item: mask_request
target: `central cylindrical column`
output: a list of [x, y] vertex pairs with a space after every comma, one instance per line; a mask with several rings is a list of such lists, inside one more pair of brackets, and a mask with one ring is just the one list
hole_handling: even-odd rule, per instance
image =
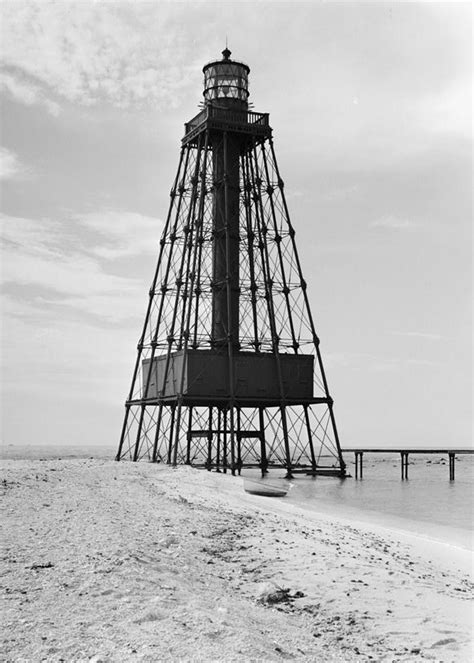
[[[239, 168], [242, 140], [242, 136], [226, 128], [219, 129], [214, 128], [211, 135], [213, 162], [213, 185], [214, 189], [213, 210], [213, 264], [212, 345], [216, 348], [227, 347], [231, 353], [233, 348], [239, 349], [239, 225], [240, 185]], [[224, 59], [209, 63], [203, 68], [204, 78], [204, 98], [208, 116], [228, 126], [245, 123], [247, 119], [248, 101], [248, 75], [250, 70], [248, 66], [230, 59], [231, 52], [226, 48], [222, 53]]]
[[214, 192], [213, 229], [213, 301], [212, 342], [216, 347], [231, 344], [237, 348], [239, 344], [239, 205], [240, 201], [239, 180], [240, 141], [237, 135], [226, 132], [215, 134], [212, 144]]

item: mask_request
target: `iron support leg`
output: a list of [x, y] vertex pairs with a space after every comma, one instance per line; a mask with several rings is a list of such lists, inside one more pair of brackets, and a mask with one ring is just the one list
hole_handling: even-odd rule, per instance
[[212, 467], [212, 413], [213, 411], [211, 406], [209, 409], [208, 435], [207, 438], [208, 447], [207, 452], [207, 461], [206, 466], [208, 471], [211, 471]]
[[232, 405], [229, 412], [230, 418], [230, 443], [231, 465], [231, 472], [234, 477], [235, 475], [236, 460], [235, 450], [236, 452], [235, 445], [235, 424], [234, 419], [235, 409]]
[[175, 411], [175, 407], [173, 404], [171, 411], [171, 417], [169, 434], [168, 445], [167, 464], [171, 464], [172, 458], [173, 433], [174, 433]]
[[305, 420], [308, 437], [308, 441], [310, 449], [311, 459], [311, 463], [313, 472], [316, 472], [317, 466], [312, 435], [311, 426], [309, 418], [308, 409], [308, 405], [303, 406], [304, 410]]
[[224, 427], [223, 436], [223, 454], [222, 458], [223, 472], [227, 474], [227, 468], [228, 462], [227, 464], [228, 444], [227, 445], [228, 437], [228, 419], [227, 417], [228, 411], [224, 409], [223, 416], [223, 429]]
[[180, 432], [181, 425], [182, 405], [182, 400], [181, 397], [178, 401], [175, 427], [175, 431], [173, 451], [173, 466], [176, 467], [178, 463], [178, 451]]
[[142, 405], [141, 408], [140, 415], [135, 444], [134, 450], [133, 461], [135, 462], [138, 460], [141, 440], [141, 435], [143, 422], [145, 411], [145, 405]]
[[237, 452], [237, 470], [239, 475], [241, 474], [242, 460], [242, 445], [240, 433], [241, 431], [241, 411], [238, 407], [236, 411], [237, 421], [237, 432], [236, 436]]
[[220, 461], [221, 438], [221, 424], [222, 416], [221, 411], [222, 410], [218, 409], [217, 424], [217, 433], [216, 456], [216, 471], [219, 472], [221, 471], [220, 467], [221, 459]]
[[162, 418], [163, 408], [163, 403], [160, 403], [159, 407], [157, 420], [156, 422], [155, 435], [152, 456], [152, 462], [157, 462], [157, 458], [159, 438], [160, 431]]
[[287, 422], [286, 413], [286, 409], [284, 405], [280, 407], [282, 424], [284, 440], [285, 452], [285, 456], [287, 471], [286, 478], [291, 479], [292, 477], [292, 465], [290, 449], [289, 444], [289, 439]]
[[264, 415], [264, 410], [260, 406], [259, 411], [259, 416], [260, 438], [260, 466], [262, 477], [267, 473], [267, 465], [268, 467], [266, 452], [265, 432]]
[[187, 435], [186, 458], [186, 464], [191, 465], [191, 443], [192, 439], [191, 435], [192, 423], [192, 418], [193, 408], [191, 407], [189, 408], [188, 419], [188, 430]]

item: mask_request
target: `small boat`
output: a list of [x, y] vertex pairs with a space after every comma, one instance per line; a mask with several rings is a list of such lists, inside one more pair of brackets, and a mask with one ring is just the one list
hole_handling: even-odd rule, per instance
[[244, 478], [244, 489], [247, 493], [260, 496], [279, 497], [285, 496], [290, 488], [290, 483], [278, 483], [274, 480], [267, 480], [263, 479], [261, 480], [248, 478]]

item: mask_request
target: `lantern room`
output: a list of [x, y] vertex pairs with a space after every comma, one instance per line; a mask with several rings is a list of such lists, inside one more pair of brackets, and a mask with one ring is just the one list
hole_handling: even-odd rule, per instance
[[249, 95], [248, 88], [248, 76], [250, 69], [247, 65], [230, 60], [231, 52], [226, 48], [222, 53], [224, 58], [219, 61], [215, 61], [208, 64], [203, 68], [204, 78], [204, 91], [203, 93], [206, 104], [212, 104], [225, 102], [226, 107], [247, 108], [247, 100]]

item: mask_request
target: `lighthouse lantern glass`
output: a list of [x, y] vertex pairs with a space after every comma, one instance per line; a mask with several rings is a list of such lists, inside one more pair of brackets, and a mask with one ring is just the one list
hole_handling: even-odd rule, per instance
[[246, 66], [238, 63], [230, 62], [219, 62], [206, 67], [204, 73], [204, 96], [206, 101], [210, 101], [221, 98], [227, 99], [231, 98], [246, 101], [249, 95], [248, 88], [248, 71]]

